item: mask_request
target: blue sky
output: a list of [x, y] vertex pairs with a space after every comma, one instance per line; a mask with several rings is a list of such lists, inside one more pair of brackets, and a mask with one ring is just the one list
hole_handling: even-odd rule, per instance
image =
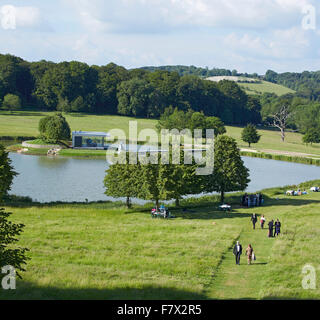
[[[320, 70], [320, 1], [314, 0], [138, 0], [45, 0], [0, 0], [0, 52], [13, 54], [29, 61], [50, 60], [55, 62], [77, 60], [92, 64], [103, 65], [113, 62], [129, 68], [153, 65], [171, 65], [176, 64], [235, 69], [241, 72], [256, 72], [263, 74], [268, 68], [278, 72], [312, 70]], [[8, 27], [5, 19], [8, 6], [14, 10], [14, 26]]]

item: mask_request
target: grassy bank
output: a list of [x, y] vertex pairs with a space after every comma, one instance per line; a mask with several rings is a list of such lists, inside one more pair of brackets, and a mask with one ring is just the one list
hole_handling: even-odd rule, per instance
[[[258, 130], [262, 137], [258, 143], [249, 148], [247, 143], [241, 141], [241, 133], [243, 128], [227, 126], [227, 134], [236, 139], [238, 144], [241, 149], [249, 149], [267, 154], [276, 154], [280, 152], [286, 152], [288, 156], [304, 158], [320, 158], [320, 144], [308, 145], [303, 144], [301, 134], [292, 132], [287, 132], [285, 142], [281, 142], [280, 132], [276, 130], [270, 130], [262, 128]], [[138, 120], [138, 132], [143, 129], [154, 129], [158, 120], [142, 119], [138, 119], [126, 117], [101, 115], [67, 114], [66, 117], [70, 125], [72, 130], [95, 131], [108, 131], [115, 128], [123, 130], [126, 134], [128, 139], [129, 125], [129, 121]], [[0, 137], [6, 137], [6, 140], [10, 140], [23, 137], [28, 138], [23, 140], [33, 140], [29, 138], [34, 137], [38, 135], [38, 122], [44, 116], [50, 114], [45, 112], [30, 112], [16, 111], [11, 113], [0, 111]], [[68, 151], [66, 155], [74, 152]], [[138, 142], [143, 144], [143, 141]]]
[[[12, 220], [27, 225], [18, 245], [30, 247], [30, 259], [22, 280], [18, 280], [16, 291], [0, 291], [0, 298], [33, 299], [212, 299], [247, 298], [258, 299], [281, 298], [320, 298], [320, 290], [304, 290], [301, 286], [302, 275], [301, 270], [306, 263], [311, 263], [317, 268], [319, 252], [320, 226], [320, 193], [313, 193], [299, 197], [287, 197], [283, 194], [287, 187], [264, 190], [265, 206], [251, 209], [238, 207], [239, 196], [232, 195], [227, 201], [233, 203], [234, 210], [230, 213], [218, 212], [216, 197], [206, 197], [205, 201], [198, 199], [184, 201], [189, 211], [175, 210], [171, 212], [177, 217], [171, 220], [151, 219], [148, 207], [136, 207], [129, 211], [119, 204], [110, 203], [37, 205], [30, 203], [12, 204], [6, 208], [13, 212]], [[279, 218], [283, 224], [282, 235], [277, 239], [268, 239], [266, 230], [253, 230], [249, 219], [252, 212], [265, 215], [267, 219]], [[253, 266], [247, 266], [244, 255], [240, 267], [235, 265], [231, 249], [238, 238], [244, 246], [251, 242], [259, 259]], [[320, 181], [300, 185], [304, 188], [320, 184]]]
[[278, 154], [272, 154], [255, 152], [251, 152], [241, 151], [241, 155], [244, 156], [252, 157], [257, 158], [268, 159], [282, 161], [292, 162], [305, 164], [312, 165], [320, 166], [320, 159], [311, 158], [305, 157], [300, 157], [290, 156]]

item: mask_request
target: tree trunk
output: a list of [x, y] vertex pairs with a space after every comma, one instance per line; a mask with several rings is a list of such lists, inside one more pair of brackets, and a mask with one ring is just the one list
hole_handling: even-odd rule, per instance
[[130, 197], [126, 197], [126, 205], [129, 210], [131, 207]]
[[180, 207], [180, 203], [179, 199], [176, 199], [175, 201], [175, 205], [176, 207]]
[[285, 133], [284, 129], [281, 129], [281, 137], [283, 143], [285, 140]]
[[224, 197], [225, 199], [224, 195], [224, 191], [221, 191], [221, 203], [223, 206], [224, 202]]
[[249, 149], [251, 145], [251, 144], [250, 142], [249, 145]]
[[156, 199], [156, 209], [158, 212], [159, 206], [159, 199]]

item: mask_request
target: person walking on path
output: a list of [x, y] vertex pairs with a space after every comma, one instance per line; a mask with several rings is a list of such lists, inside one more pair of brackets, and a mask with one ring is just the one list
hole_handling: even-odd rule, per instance
[[269, 234], [268, 235], [269, 237], [273, 237], [273, 230], [274, 224], [274, 220], [271, 220], [268, 225], [269, 229]]
[[253, 225], [253, 229], [255, 229], [255, 225], [257, 221], [257, 217], [255, 213], [253, 213], [251, 219]]
[[277, 237], [280, 233], [281, 224], [278, 218], [277, 221], [275, 223], [275, 231], [274, 236], [276, 236], [277, 234]]
[[246, 250], [246, 253], [248, 261], [248, 265], [250, 265], [252, 261], [253, 252], [253, 248], [252, 248], [251, 244], [249, 244]]
[[261, 229], [264, 229], [264, 225], [266, 220], [264, 216], [263, 214], [260, 220]]
[[234, 245], [233, 253], [235, 256], [236, 260], [236, 264], [239, 265], [240, 265], [240, 257], [242, 253], [242, 246], [239, 242], [238, 240], [235, 246]]

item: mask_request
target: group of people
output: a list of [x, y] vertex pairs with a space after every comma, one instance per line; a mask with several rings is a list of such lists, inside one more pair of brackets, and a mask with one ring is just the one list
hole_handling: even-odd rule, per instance
[[278, 218], [275, 223], [274, 220], [271, 220], [268, 225], [269, 229], [268, 237], [272, 237], [279, 236], [281, 227], [281, 223]]
[[[278, 218], [275, 223], [273, 219], [268, 223], [269, 232], [268, 235], [270, 237], [274, 237], [279, 235], [280, 234], [281, 224]], [[253, 229], [255, 229], [255, 226], [258, 220], [257, 216], [254, 212], [251, 217], [251, 221], [253, 225]], [[264, 225], [266, 221], [266, 220], [263, 214], [260, 219], [260, 223], [261, 229], [264, 229]]]
[[[268, 224], [268, 237], [274, 237], [279, 236], [281, 229], [281, 223], [278, 218], [275, 222], [274, 222], [273, 218]], [[233, 253], [235, 256], [236, 260], [236, 264], [239, 265], [240, 263], [240, 257], [242, 254], [242, 245], [241, 245], [238, 240], [235, 246], [234, 245]], [[249, 244], [246, 250], [246, 253], [249, 265], [251, 264], [253, 260], [256, 260], [256, 258], [251, 244]], [[256, 224], [258, 220], [257, 214], [253, 213], [251, 217], [251, 221], [253, 225], [253, 229], [255, 229]], [[260, 218], [260, 223], [261, 229], [264, 229], [264, 225], [266, 221], [266, 220], [263, 214]]]
[[308, 194], [306, 190], [302, 191], [299, 188], [297, 191], [293, 190], [288, 190], [286, 193], [286, 195], [293, 196], [297, 196], [306, 195]]
[[241, 205], [245, 207], [248, 207], [261, 206], [263, 203], [264, 202], [262, 194], [260, 193], [248, 195], [246, 192], [242, 197], [241, 201]]
[[154, 208], [151, 210], [151, 214], [152, 218], [158, 217], [162, 217], [166, 219], [171, 217], [171, 215], [168, 209], [163, 206], [160, 206], [160, 209], [156, 208]]

